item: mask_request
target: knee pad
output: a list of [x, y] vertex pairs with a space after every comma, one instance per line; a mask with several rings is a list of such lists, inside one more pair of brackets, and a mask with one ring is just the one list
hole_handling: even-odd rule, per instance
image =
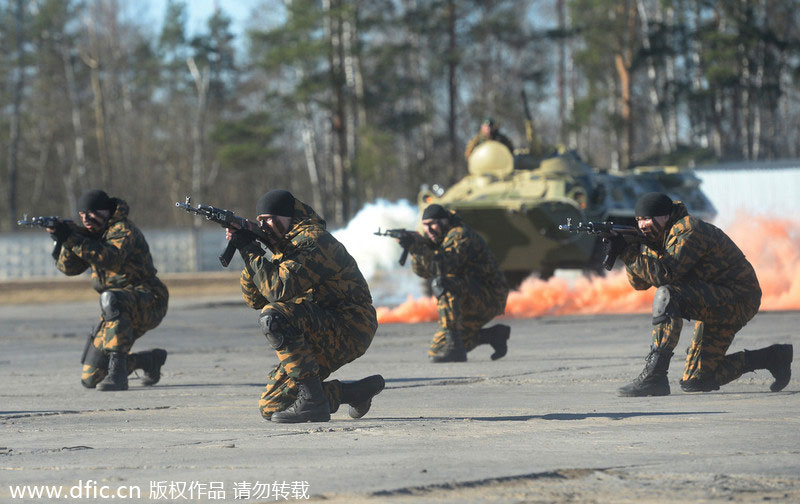
[[656, 291], [653, 302], [652, 319], [652, 324], [655, 325], [661, 324], [669, 318], [680, 316], [678, 311], [674, 293], [672, 291], [669, 286], [661, 286]]
[[291, 327], [284, 315], [276, 310], [270, 308], [261, 313], [259, 320], [259, 324], [271, 347], [276, 350], [281, 348], [297, 337], [297, 333], [295, 329]]
[[105, 321], [111, 321], [117, 319], [120, 314], [120, 306], [121, 304], [115, 292], [106, 290], [100, 295], [100, 303], [102, 315]]

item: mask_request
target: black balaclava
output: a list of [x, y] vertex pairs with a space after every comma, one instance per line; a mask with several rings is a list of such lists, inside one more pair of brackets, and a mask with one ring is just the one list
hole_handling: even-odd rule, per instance
[[111, 198], [102, 190], [95, 189], [86, 191], [82, 194], [78, 201], [77, 208], [79, 212], [89, 213], [99, 210], [108, 210], [113, 212], [115, 205]]
[[431, 219], [449, 219], [451, 215], [444, 207], [438, 204], [431, 204], [424, 210], [422, 216], [422, 220]]
[[638, 200], [635, 207], [635, 217], [656, 217], [670, 214], [673, 206], [673, 201], [665, 194], [657, 192], [652, 192], [642, 195]]
[[93, 214], [97, 215], [96, 211], [105, 210], [109, 211], [110, 215], [105, 218], [99, 217], [103, 219], [102, 221], [94, 218], [90, 215], [85, 216], [87, 219], [95, 224], [98, 228], [103, 228], [107, 225], [111, 215], [113, 215], [116, 209], [116, 203], [102, 190], [95, 189], [84, 192], [78, 200], [77, 208], [79, 213]]
[[261, 196], [257, 203], [256, 207], [257, 215], [267, 214], [277, 216], [282, 216], [292, 218], [294, 214], [295, 198], [291, 193], [285, 190], [276, 189], [268, 192]]

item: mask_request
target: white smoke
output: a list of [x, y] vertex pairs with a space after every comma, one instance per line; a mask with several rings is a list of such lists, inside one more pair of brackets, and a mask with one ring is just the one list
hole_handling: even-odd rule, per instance
[[375, 305], [392, 305], [401, 303], [410, 295], [417, 297], [423, 294], [422, 281], [411, 272], [410, 259], [403, 268], [397, 263], [403, 251], [395, 239], [374, 235], [375, 231], [396, 228], [402, 228], [412, 230], [416, 228], [418, 211], [416, 206], [410, 204], [406, 199], [395, 202], [380, 199], [373, 203], [366, 204], [351, 220], [345, 228], [332, 231], [333, 236], [343, 244], [356, 261], [370, 287]]

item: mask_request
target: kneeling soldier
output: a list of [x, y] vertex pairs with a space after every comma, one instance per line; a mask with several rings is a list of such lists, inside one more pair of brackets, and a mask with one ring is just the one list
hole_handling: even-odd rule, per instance
[[78, 275], [90, 267], [94, 290], [100, 292], [101, 319], [97, 327], [90, 335], [83, 353], [82, 384], [86, 387], [106, 391], [128, 390], [128, 374], [141, 368], [144, 373], [143, 385], [153, 385], [160, 380], [160, 371], [166, 360], [167, 351], [159, 349], [136, 353], [129, 353], [134, 342], [149, 330], [157, 327], [167, 312], [168, 300], [168, 289], [157, 277], [148, 245], [141, 231], [128, 219], [129, 207], [124, 200], [109, 197], [103, 190], [89, 190], [82, 195], [77, 205], [82, 226], [62, 221], [48, 230], [60, 248], [56, 264], [59, 270], [69, 276]]
[[262, 310], [259, 322], [269, 344], [275, 350], [280, 362], [271, 372], [259, 405], [263, 417], [277, 423], [327, 422], [342, 403], [348, 404], [350, 417], [361, 418], [370, 408], [372, 400], [385, 386], [383, 376], [374, 375], [352, 383], [343, 383], [337, 380], [323, 381], [334, 371], [364, 354], [377, 331], [377, 318], [368, 286], [356, 264], [343, 245], [326, 231], [326, 223], [312, 208], [298, 200], [289, 191], [273, 190], [261, 196], [256, 207], [260, 231], [269, 238], [272, 257], [267, 259], [252, 233], [245, 230], [228, 230], [228, 236], [242, 255], [245, 265], [241, 275], [241, 283], [244, 300], [250, 307]]
[[504, 313], [509, 290], [507, 283], [493, 255], [482, 238], [464, 223], [455, 213], [437, 204], [431, 204], [423, 211], [422, 222], [426, 237], [414, 233], [398, 241], [411, 254], [413, 271], [422, 278], [431, 279], [432, 292], [437, 299], [440, 329], [435, 333], [429, 349], [429, 355], [432, 362], [462, 362], [467, 360], [466, 354], [480, 344], [489, 344], [493, 347], [492, 361], [501, 358], [507, 353], [507, 341], [510, 335], [510, 326], [498, 324], [490, 328], [481, 328], [495, 317]]
[[661, 396], [670, 394], [667, 371], [685, 319], [695, 321], [693, 338], [687, 353], [684, 373], [680, 385], [685, 392], [703, 392], [716, 390], [747, 372], [765, 368], [775, 377], [770, 390], [781, 391], [790, 381], [793, 348], [791, 344], [778, 344], [757, 350], [726, 353], [735, 335], [758, 311], [761, 299], [761, 290], [753, 267], [733, 241], [720, 229], [690, 215], [682, 202], [674, 202], [663, 193], [647, 193], [638, 199], [635, 209], [638, 226], [648, 241], [639, 248], [630, 246], [619, 236], [611, 245], [621, 251], [618, 257], [625, 263], [629, 281], [636, 290], [657, 287], [653, 304], [653, 340], [644, 370], [633, 382], [619, 389], [620, 396]]

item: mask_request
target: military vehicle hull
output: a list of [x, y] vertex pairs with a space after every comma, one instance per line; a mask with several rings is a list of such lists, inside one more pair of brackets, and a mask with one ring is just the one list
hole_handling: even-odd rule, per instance
[[418, 197], [420, 212], [429, 204], [438, 203], [457, 212], [465, 222], [483, 237], [494, 254], [510, 283], [516, 285], [531, 273], [547, 279], [558, 269], [577, 269], [602, 274], [602, 244], [599, 238], [589, 235], [573, 234], [557, 229], [570, 218], [572, 222], [606, 220], [619, 224], [634, 224], [634, 204], [641, 194], [653, 191], [663, 192], [685, 203], [691, 212], [706, 221], [716, 215], [713, 206], [699, 188], [700, 181], [691, 171], [670, 167], [642, 168], [622, 173], [609, 173], [591, 168], [573, 152], [562, 151], [537, 162], [526, 155], [513, 157], [506, 147], [490, 140], [478, 146], [469, 159], [469, 175], [447, 190], [434, 191], [424, 186]]

